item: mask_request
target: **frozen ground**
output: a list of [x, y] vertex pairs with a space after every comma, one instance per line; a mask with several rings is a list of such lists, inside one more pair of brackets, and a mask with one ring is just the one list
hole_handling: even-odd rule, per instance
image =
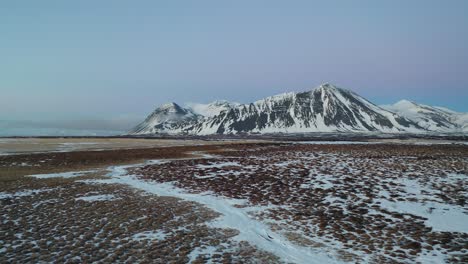
[[[0, 203], [4, 212], [0, 217], [3, 227], [0, 234], [0, 262], [38, 262], [108, 261], [112, 262], [185, 263], [468, 263], [468, 147], [460, 145], [321, 144], [292, 144], [294, 145], [246, 146], [217, 151], [215, 155], [192, 150], [194, 158], [151, 160], [142, 164], [110, 166], [100, 171], [93, 170], [43, 174], [23, 178], [17, 183], [10, 182], [0, 189]], [[52, 220], [46, 216], [53, 212], [56, 216]], [[94, 255], [86, 252], [100, 252]]]
[[89, 171], [85, 171], [67, 172], [59, 173], [43, 174], [39, 174], [27, 175], [30, 177], [38, 178], [38, 179], [57, 178], [70, 178], [77, 177], [89, 174], [90, 173], [96, 172], [96, 170], [91, 170]]
[[[328, 255], [326, 251], [314, 250], [292, 243], [286, 238], [280, 234], [272, 231], [268, 225], [256, 219], [253, 214], [266, 208], [264, 207], [248, 206], [248, 200], [231, 199], [224, 197], [218, 197], [210, 193], [189, 193], [182, 189], [176, 187], [170, 183], [160, 183], [150, 182], [138, 179], [135, 175], [129, 175], [127, 169], [135, 166], [120, 166], [108, 168], [110, 171], [108, 175], [111, 179], [99, 180], [89, 180], [81, 182], [91, 183], [124, 184], [143, 191], [160, 196], [165, 196], [176, 197], [185, 200], [199, 203], [216, 212], [222, 215], [208, 225], [215, 228], [232, 229], [238, 230], [239, 234], [233, 238], [238, 241], [246, 241], [256, 246], [261, 249], [276, 255], [286, 262], [299, 263], [343, 263], [332, 256]], [[225, 163], [218, 166], [223, 167], [230, 165], [232, 163]], [[212, 166], [204, 166], [207, 168], [215, 168]]]
[[208, 193], [228, 199], [243, 199], [248, 201], [247, 207], [265, 206], [269, 208], [252, 213], [269, 226], [274, 233], [286, 237], [302, 246], [317, 247], [333, 260], [367, 262], [409, 262], [434, 257], [434, 263], [441, 260], [434, 256], [444, 256], [444, 261], [466, 260], [467, 255], [468, 229], [467, 200], [467, 167], [466, 146], [453, 146], [454, 151], [443, 154], [443, 149], [452, 149], [451, 145], [437, 147], [401, 145], [382, 145], [377, 148], [372, 145], [300, 145], [292, 147], [262, 148], [227, 153], [224, 158], [189, 161], [175, 161], [155, 166], [145, 166], [131, 171], [141, 180], [170, 184], [198, 195]]
[[[93, 150], [91, 151], [122, 149], [128, 149], [149, 148], [160, 147], [183, 146], [211, 145], [220, 143], [217, 141], [193, 140], [151, 139], [125, 138], [0, 138], [0, 155], [6, 155], [30, 153], [59, 152], [82, 151]], [[237, 140], [226, 140], [221, 143], [226, 144], [240, 142]], [[245, 142], [255, 142], [259, 140], [245, 140]]]

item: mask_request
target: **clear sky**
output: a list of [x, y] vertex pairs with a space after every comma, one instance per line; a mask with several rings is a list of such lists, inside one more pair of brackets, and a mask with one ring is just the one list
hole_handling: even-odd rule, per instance
[[124, 122], [145, 116], [158, 105], [168, 101], [185, 102], [208, 102], [219, 98], [246, 103], [282, 92], [307, 90], [326, 82], [350, 89], [378, 104], [393, 103], [404, 98], [427, 104], [446, 106], [455, 110], [468, 112], [468, 0], [457, 0], [319, 1], [242, 1], [201, 0], [185, 1], [144, 1], [94, 0], [64, 1], [33, 0], [29, 1], [0, 1], [0, 120], [48, 120], [59, 119], [93, 120], [110, 119]]

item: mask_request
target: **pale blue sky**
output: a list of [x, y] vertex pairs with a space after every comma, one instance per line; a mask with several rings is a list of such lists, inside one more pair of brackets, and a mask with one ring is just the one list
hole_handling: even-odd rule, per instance
[[207, 102], [217, 99], [248, 102], [282, 92], [308, 90], [326, 81], [350, 89], [379, 104], [392, 103], [403, 98], [468, 112], [468, 1], [459, 0], [441, 1], [396, 0], [388, 1], [203, 1], [94, 1], [37, 1], [0, 1], [0, 119], [45, 120], [70, 118], [88, 120], [98, 119], [129, 120], [148, 114], [156, 105], [169, 101], [184, 102]]

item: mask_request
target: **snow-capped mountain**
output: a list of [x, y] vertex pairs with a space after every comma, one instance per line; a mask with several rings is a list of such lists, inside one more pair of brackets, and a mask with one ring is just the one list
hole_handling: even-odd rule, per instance
[[172, 134], [192, 133], [197, 125], [210, 118], [220, 114], [221, 112], [230, 110], [230, 109], [238, 106], [240, 104], [220, 100], [207, 104], [197, 104], [191, 103], [185, 108], [175, 103], [167, 103], [159, 107], [153, 112], [141, 123], [129, 132], [129, 134], [153, 134], [157, 133]]
[[402, 100], [392, 105], [385, 105], [381, 107], [407, 118], [415, 122], [420, 126], [430, 131], [445, 132], [468, 131], [468, 113], [458, 113], [443, 107], [437, 107], [420, 104], [406, 100]]
[[416, 132], [421, 129], [418, 125], [411, 121], [381, 108], [373, 104], [351, 91], [339, 88], [330, 84], [324, 84], [314, 90], [297, 93], [286, 93], [266, 98], [250, 104], [241, 105], [228, 111], [223, 112], [196, 126], [196, 133], [200, 134], [252, 132], [257, 133], [276, 133], [327, 132], [350, 132], [367, 131], [400, 132], [407, 131]]
[[[142, 123], [132, 130], [129, 134], [151, 134], [155, 133], [204, 135], [215, 134], [260, 133], [297, 133], [320, 132], [356, 132], [421, 133], [435, 131], [449, 131], [460, 129], [462, 121], [468, 128], [468, 117], [443, 108], [436, 108], [419, 105], [420, 109], [425, 109], [424, 116], [409, 113], [418, 113], [407, 101], [403, 101], [391, 106], [380, 107], [353, 92], [330, 84], [324, 84], [312, 90], [296, 93], [286, 93], [270, 97], [248, 104], [238, 104], [225, 101], [218, 101], [208, 104], [190, 104], [185, 109], [174, 103], [167, 104], [157, 109]], [[459, 123], [452, 121], [458, 115]], [[434, 130], [439, 127], [443, 127], [443, 130]]]
[[175, 103], [168, 103], [159, 107], [155, 110], [141, 123], [129, 132], [129, 134], [150, 134], [159, 133], [174, 134], [183, 133], [191, 124], [193, 125], [197, 123], [198, 119], [203, 117], [186, 108], [184, 108]]

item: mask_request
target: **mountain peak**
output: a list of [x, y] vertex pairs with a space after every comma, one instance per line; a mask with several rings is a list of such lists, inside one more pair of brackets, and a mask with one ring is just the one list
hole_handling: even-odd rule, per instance
[[227, 105], [232, 104], [229, 101], [225, 100], [216, 100], [212, 102], [207, 105], [219, 106], [223, 105]]
[[409, 100], [404, 99], [395, 103], [393, 106], [394, 109], [410, 109], [419, 108], [419, 104], [418, 104], [414, 102]]
[[173, 112], [184, 113], [188, 112], [188, 110], [182, 107], [176, 103], [174, 102], [168, 102], [170, 103], [166, 103], [157, 108], [157, 110], [167, 112]]
[[416, 103], [405, 99], [401, 100], [394, 104], [397, 106], [412, 106], [417, 105]]
[[407, 100], [401, 100], [396, 103], [392, 105], [383, 106], [384, 108], [393, 112], [397, 114], [408, 118], [415, 122], [420, 126], [430, 131], [444, 132], [451, 131], [457, 131], [457, 129], [464, 129], [463, 127], [464, 123], [459, 121], [456, 117], [457, 113], [450, 110], [417, 103], [413, 101]]
[[181, 133], [183, 127], [197, 121], [198, 116], [189, 109], [184, 108], [173, 102], [169, 102], [162, 105], [157, 108], [141, 123], [133, 129], [130, 133], [132, 134], [165, 132], [166, 133]]
[[321, 83], [320, 88], [328, 89], [337, 88], [336, 86], [330, 83], [326, 82], [322, 84]]
[[335, 85], [334, 85], [330, 83], [327, 82], [320, 85], [320, 86], [314, 89], [314, 90], [327, 91], [341, 91], [346, 90], [341, 88], [340, 88]]
[[162, 105], [158, 108], [163, 109], [175, 108], [180, 107], [179, 105], [174, 102], [170, 102], [166, 103]]

